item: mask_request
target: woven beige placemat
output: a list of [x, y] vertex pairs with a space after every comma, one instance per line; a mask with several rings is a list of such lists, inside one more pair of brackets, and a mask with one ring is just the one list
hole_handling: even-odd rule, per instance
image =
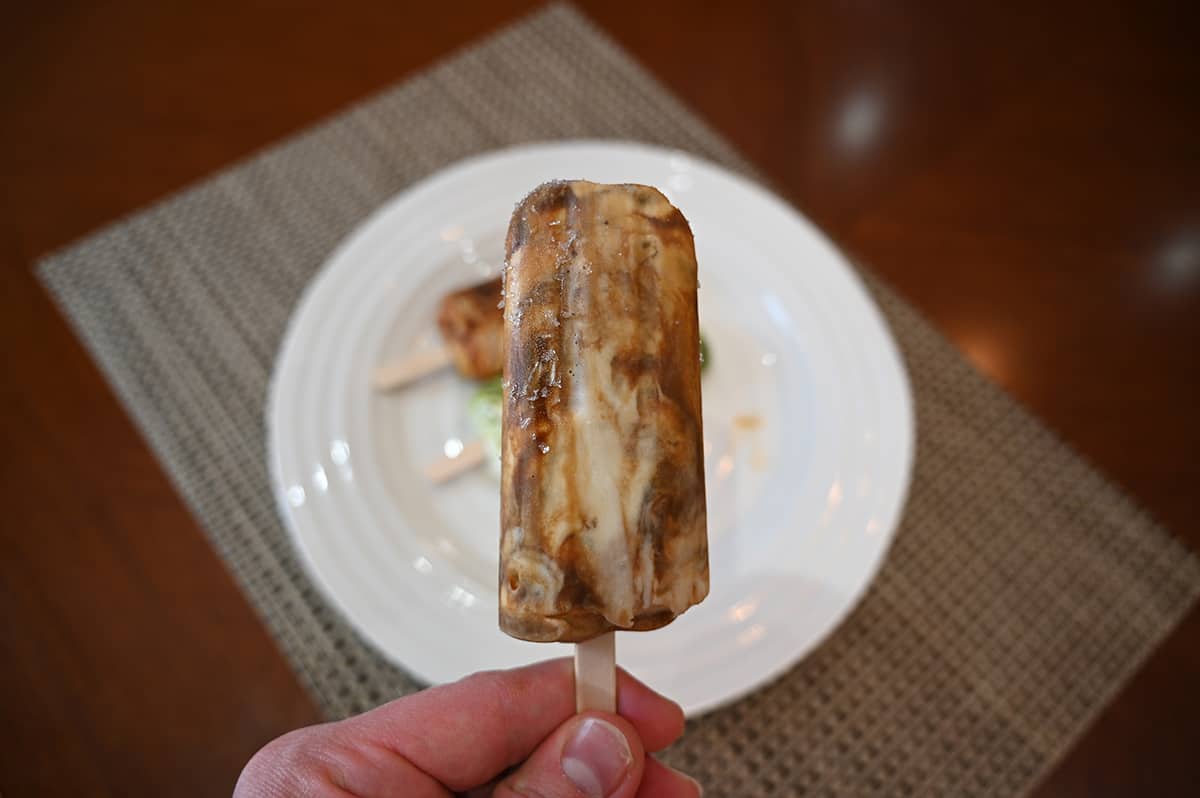
[[[665, 758], [699, 777], [715, 796], [884, 795], [1015, 795], [1028, 791], [1189, 607], [1200, 589], [1197, 560], [965, 361], [905, 303], [865, 273], [904, 353], [916, 395], [919, 446], [910, 501], [892, 552], [866, 599], [836, 634], [809, 658], [754, 696], [696, 722]], [[276, 515], [265, 460], [264, 407], [268, 378], [286, 321], [303, 287], [339, 240], [387, 197], [456, 159], [503, 145], [566, 137], [614, 137], [676, 146], [748, 173], [748, 164], [612, 43], [570, 7], [554, 5], [363, 104], [44, 261], [41, 275], [323, 711], [331, 718], [357, 712], [418, 686], [357, 639], [308, 583]]]

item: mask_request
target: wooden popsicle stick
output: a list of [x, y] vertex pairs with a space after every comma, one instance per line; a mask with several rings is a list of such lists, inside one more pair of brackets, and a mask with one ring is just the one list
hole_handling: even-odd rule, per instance
[[575, 645], [575, 679], [577, 712], [593, 710], [615, 713], [617, 704], [617, 688], [615, 654], [615, 632], [610, 632]]
[[403, 386], [449, 366], [453, 362], [449, 348], [439, 348], [419, 352], [405, 359], [376, 367], [372, 375], [372, 381], [375, 388], [381, 391], [389, 391]]
[[465, 444], [459, 454], [454, 457], [443, 457], [425, 467], [426, 475], [431, 482], [438, 484], [446, 482], [482, 464], [485, 456], [485, 450], [481, 440], [475, 440]]

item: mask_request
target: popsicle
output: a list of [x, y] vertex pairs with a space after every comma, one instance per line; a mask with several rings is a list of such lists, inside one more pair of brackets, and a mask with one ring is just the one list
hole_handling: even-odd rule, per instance
[[443, 339], [451, 353], [454, 367], [465, 377], [480, 380], [500, 375], [502, 368], [503, 319], [501, 311], [502, 293], [502, 278], [497, 278], [453, 292], [444, 298], [438, 312], [437, 323]]
[[373, 374], [374, 386], [380, 390], [393, 390], [451, 365], [463, 376], [473, 379], [485, 379], [498, 376], [502, 368], [503, 321], [500, 306], [502, 295], [502, 280], [497, 278], [454, 291], [443, 298], [438, 308], [437, 323], [443, 342], [442, 347], [422, 352], [402, 360], [377, 367]]
[[500, 571], [500, 628], [513, 637], [534, 641], [585, 642], [615, 630], [651, 630], [664, 626], [707, 595], [709, 585], [702, 441], [696, 259], [690, 227], [681, 213], [657, 189], [636, 184], [610, 185], [573, 181], [542, 184], [517, 205], [508, 230], [505, 278]]

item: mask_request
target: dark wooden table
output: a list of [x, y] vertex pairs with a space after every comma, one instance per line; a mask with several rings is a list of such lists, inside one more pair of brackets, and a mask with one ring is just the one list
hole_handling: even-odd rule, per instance
[[[728, 4], [715, 8], [684, 0], [624, 5], [587, 0], [584, 9], [773, 178], [777, 186], [849, 251], [892, 281], [984, 371], [1025, 403], [1194, 547], [1199, 544], [1200, 420], [1200, 61], [1195, 50], [1196, 4], [924, 3], [858, 2]], [[227, 795], [242, 764], [259, 745], [290, 728], [318, 720], [312, 706], [95, 368], [31, 274], [33, 259], [395, 81], [536, 5], [530, 2], [469, 0], [404, 9], [391, 2], [302, 3], [125, 0], [117, 4], [27, 3], [6, 10], [0, 83], [3, 87], [0, 335], [3, 522], [0, 567], [0, 794]], [[1038, 795], [1179, 795], [1191, 788], [1200, 723], [1200, 613], [1193, 612], [1039, 789]]]

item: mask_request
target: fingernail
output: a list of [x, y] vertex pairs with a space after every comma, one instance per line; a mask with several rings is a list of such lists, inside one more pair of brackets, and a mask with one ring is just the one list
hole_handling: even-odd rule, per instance
[[626, 737], [615, 726], [601, 719], [588, 717], [583, 720], [573, 736], [563, 747], [561, 763], [562, 771], [573, 785], [590, 798], [604, 798], [612, 794], [622, 785], [633, 759]]
[[701, 783], [697, 780], [685, 774], [681, 774], [696, 787], [696, 794], [698, 798], [702, 798], [704, 794], [704, 789]]

